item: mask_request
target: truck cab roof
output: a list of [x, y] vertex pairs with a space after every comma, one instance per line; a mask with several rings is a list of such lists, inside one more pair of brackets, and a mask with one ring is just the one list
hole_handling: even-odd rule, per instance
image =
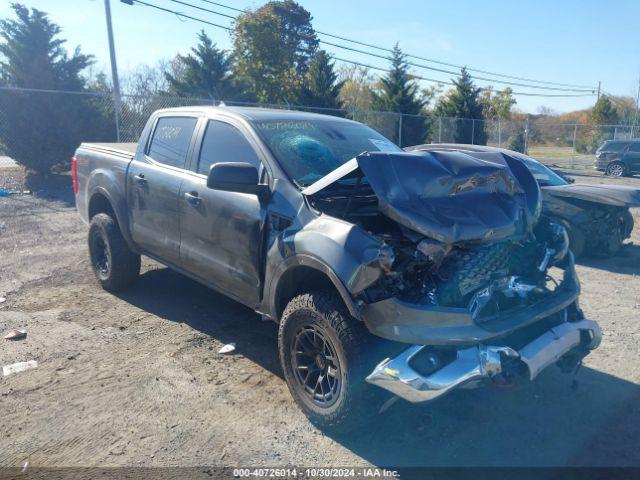
[[331, 115], [327, 115], [316, 113], [289, 110], [254, 107], [220, 106], [187, 106], [157, 110], [157, 113], [161, 114], [174, 113], [186, 113], [215, 114], [219, 113], [251, 121], [285, 120], [293, 120], [297, 121], [310, 120], [324, 120], [339, 121], [347, 123], [353, 123], [353, 121], [348, 119]]

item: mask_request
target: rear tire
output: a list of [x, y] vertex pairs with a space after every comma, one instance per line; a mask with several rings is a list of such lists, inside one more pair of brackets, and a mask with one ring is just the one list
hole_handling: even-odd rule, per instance
[[104, 289], [110, 291], [119, 291], [128, 287], [137, 280], [140, 270], [140, 255], [136, 254], [130, 250], [124, 238], [116, 221], [109, 214], [101, 213], [96, 215], [91, 219], [88, 240], [91, 265], [96, 277]]
[[[342, 300], [336, 292], [329, 290], [319, 290], [294, 297], [287, 306], [283, 314], [279, 330], [279, 353], [284, 375], [293, 398], [311, 422], [323, 429], [342, 432], [351, 430], [362, 424], [364, 419], [376, 412], [377, 398], [381, 398], [379, 391], [365, 382], [365, 378], [375, 365], [364, 356], [370, 350], [365, 347], [379, 340], [369, 333], [362, 323], [351, 317]], [[384, 357], [376, 359], [379, 363]]]
[[627, 175], [627, 169], [625, 165], [621, 162], [614, 161], [608, 164], [605, 171], [606, 175], [614, 177], [622, 177]]

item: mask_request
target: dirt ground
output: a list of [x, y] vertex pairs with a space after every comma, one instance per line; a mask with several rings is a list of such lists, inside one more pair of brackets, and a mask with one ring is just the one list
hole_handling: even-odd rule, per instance
[[[0, 339], [0, 366], [33, 359], [39, 363], [35, 369], [0, 378], [0, 466], [19, 466], [28, 460], [32, 466], [274, 466], [293, 465], [316, 466], [481, 466], [515, 465], [524, 466], [640, 466], [640, 322], [640, 228], [636, 228], [631, 242], [614, 259], [585, 261], [577, 267], [583, 288], [581, 304], [588, 317], [599, 321], [605, 336], [601, 347], [587, 358], [575, 390], [571, 388], [571, 378], [550, 367], [535, 382], [508, 389], [492, 388], [457, 392], [433, 404], [418, 407], [399, 400], [375, 422], [348, 436], [331, 436], [311, 426], [294, 404], [283, 380], [276, 349], [277, 327], [246, 308], [148, 259], [143, 259], [143, 272], [136, 288], [116, 296], [100, 290], [89, 268], [86, 244], [87, 228], [76, 215], [69, 190], [0, 197], [0, 298], [0, 333], [19, 326], [29, 331], [26, 340], [12, 342]], [[217, 350], [228, 341], [237, 343], [236, 355], [222, 356]], [[605, 183], [602, 177], [594, 173], [576, 176], [578, 182]], [[640, 186], [640, 178], [605, 181]], [[640, 224], [640, 210], [635, 211], [636, 224]]]

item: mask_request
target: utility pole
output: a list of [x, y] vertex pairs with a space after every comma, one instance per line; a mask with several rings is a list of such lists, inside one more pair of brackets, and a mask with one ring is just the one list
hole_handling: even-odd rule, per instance
[[597, 100], [599, 100], [601, 95], [601, 81], [598, 82], [597, 96]]
[[120, 109], [121, 103], [119, 79], [118, 78], [117, 66], [114, 42], [110, 6], [110, 0], [105, 0], [105, 11], [107, 26], [108, 38], [110, 54], [110, 59], [112, 75], [115, 118], [115, 120], [117, 141], [120, 142]]

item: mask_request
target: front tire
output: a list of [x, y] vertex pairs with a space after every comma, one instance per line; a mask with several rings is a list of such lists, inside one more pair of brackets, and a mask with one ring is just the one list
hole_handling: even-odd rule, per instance
[[575, 259], [580, 258], [584, 254], [586, 246], [586, 239], [584, 234], [580, 228], [572, 224], [568, 229], [569, 243], [569, 247], [573, 254]]
[[628, 210], [624, 210], [620, 215], [615, 226], [605, 240], [600, 256], [607, 257], [611, 257], [617, 254], [622, 247], [625, 238], [629, 236], [633, 228], [633, 218]]
[[622, 177], [627, 174], [627, 170], [625, 165], [621, 162], [612, 162], [608, 164], [605, 171], [606, 175], [614, 177]]
[[140, 256], [130, 250], [115, 219], [104, 213], [94, 215], [91, 220], [88, 240], [91, 265], [96, 277], [104, 289], [110, 291], [119, 291], [128, 287], [137, 280], [140, 270]]
[[366, 397], [378, 393], [363, 380], [370, 371], [370, 362], [364, 360], [365, 346], [375, 338], [366, 329], [363, 324], [352, 318], [338, 294], [330, 290], [319, 290], [294, 297], [284, 311], [279, 330], [279, 353], [284, 375], [293, 398], [308, 418], [320, 428], [344, 431], [354, 429], [365, 415], [375, 409], [375, 401], [361, 402]]

